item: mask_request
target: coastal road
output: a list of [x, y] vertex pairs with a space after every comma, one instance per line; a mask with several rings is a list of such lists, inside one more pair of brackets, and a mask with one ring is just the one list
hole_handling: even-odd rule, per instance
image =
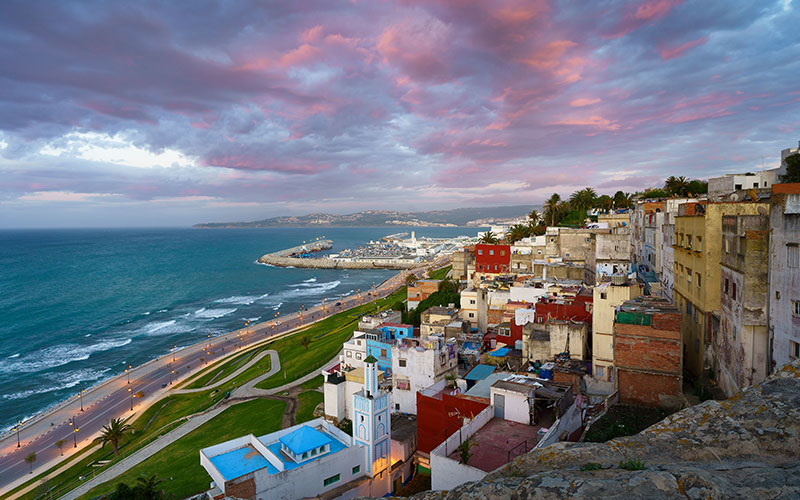
[[305, 326], [337, 313], [388, 295], [405, 284], [406, 278], [411, 272], [420, 277], [426, 270], [445, 265], [449, 257], [441, 257], [432, 263], [417, 269], [403, 271], [375, 287], [350, 296], [327, 299], [322, 304], [199, 343], [172, 352], [131, 370], [85, 392], [81, 398], [75, 397], [44, 414], [34, 417], [27, 423], [23, 423], [18, 433], [7, 433], [0, 441], [0, 493], [4, 493], [18, 484], [32, 477], [29, 473], [29, 465], [23, 460], [31, 453], [36, 453], [33, 475], [53, 467], [61, 458], [56, 442], [63, 440], [64, 459], [90, 444], [104, 425], [114, 418], [129, 417], [144, 403], [143, 398], [152, 398], [155, 392], [164, 393], [162, 386], [186, 377], [205, 367], [207, 363], [234, 350], [238, 350], [270, 337]]

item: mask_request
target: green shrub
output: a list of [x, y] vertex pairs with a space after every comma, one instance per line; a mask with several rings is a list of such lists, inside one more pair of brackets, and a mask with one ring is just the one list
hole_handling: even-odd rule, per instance
[[630, 459], [620, 462], [619, 467], [622, 469], [633, 471], [640, 470], [646, 470], [647, 468], [644, 462], [637, 458], [635, 459]]
[[580, 469], [582, 471], [591, 471], [600, 470], [603, 468], [601, 464], [593, 462], [588, 462], [584, 464], [583, 464]]

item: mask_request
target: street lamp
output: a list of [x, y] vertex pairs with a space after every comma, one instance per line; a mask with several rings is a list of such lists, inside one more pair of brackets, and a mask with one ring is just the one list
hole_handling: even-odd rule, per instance
[[130, 410], [133, 411], [133, 394], [131, 386], [130, 388], [129, 386], [128, 390], [130, 397]]
[[171, 368], [171, 363], [168, 363], [169, 377], [169, 384], [172, 385], [172, 374], [173, 372]]
[[79, 394], [80, 402], [80, 411], [83, 412], [84, 410], [82, 400], [82, 396], [84, 391], [81, 387]]
[[174, 362], [176, 360], [175, 358], [175, 354], [177, 347], [177, 345], [174, 345], [173, 348], [173, 353], [172, 351], [173, 357], [172, 361]]
[[77, 448], [77, 433], [79, 429], [78, 429], [76, 421], [76, 417], [72, 417], [69, 421], [69, 424], [71, 428], [72, 426], [74, 448]]
[[132, 365], [127, 365], [129, 366], [125, 369], [125, 373], [127, 374], [127, 383], [130, 384], [130, 371], [132, 367]]
[[18, 422], [14, 430], [15, 430], [17, 434], [18, 446], [16, 447], [20, 448], [21, 447], [20, 440], [20, 428], [22, 423], [22, 419], [18, 419]]

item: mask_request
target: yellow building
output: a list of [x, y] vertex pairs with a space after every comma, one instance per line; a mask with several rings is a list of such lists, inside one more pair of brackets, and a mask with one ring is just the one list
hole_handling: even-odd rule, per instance
[[684, 354], [684, 368], [693, 375], [698, 377], [702, 374], [704, 365], [710, 366], [710, 360], [705, 360], [706, 348], [711, 342], [711, 313], [721, 309], [721, 267], [722, 215], [757, 215], [760, 207], [764, 213], [768, 213], [769, 203], [745, 202], [687, 203], [680, 206], [674, 229], [674, 300], [682, 316], [682, 334]]
[[644, 286], [635, 280], [628, 280], [623, 277], [618, 277], [616, 282], [599, 284], [593, 290], [592, 325], [592, 361], [594, 383], [592, 392], [596, 393], [609, 394], [614, 391], [614, 324], [616, 308], [625, 302], [642, 295]]

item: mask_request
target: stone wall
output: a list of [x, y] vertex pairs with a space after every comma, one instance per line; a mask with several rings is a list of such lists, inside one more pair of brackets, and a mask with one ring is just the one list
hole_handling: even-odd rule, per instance
[[[705, 499], [800, 498], [800, 361], [796, 361], [762, 383], [723, 401], [708, 401], [674, 414], [637, 435], [615, 439], [605, 443], [576, 443], [560, 442], [517, 458], [480, 481], [464, 484], [446, 492], [424, 492], [411, 497], [417, 500], [517, 499], [546, 499], [646, 498], [655, 500], [676, 498]], [[620, 461], [638, 459], [645, 463], [646, 470], [632, 471], [619, 468]], [[581, 467], [590, 462], [599, 464], [602, 470], [582, 471]]]

